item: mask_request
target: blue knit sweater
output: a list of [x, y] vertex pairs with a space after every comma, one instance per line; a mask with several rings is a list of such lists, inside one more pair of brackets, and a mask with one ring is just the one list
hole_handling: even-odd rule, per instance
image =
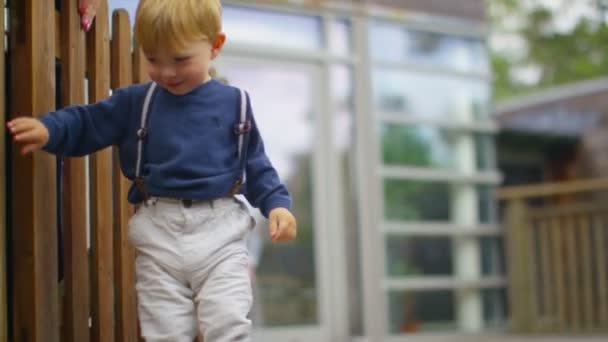
[[[240, 109], [240, 93], [238, 89], [223, 84], [215, 80], [210, 80], [184, 95], [178, 97], [158, 86], [152, 99], [148, 116], [148, 133], [144, 146], [141, 174], [144, 178], [146, 190], [152, 196], [186, 199], [210, 200], [228, 195], [233, 184], [239, 177], [238, 145], [234, 127], [238, 120]], [[140, 84], [119, 89], [109, 98], [95, 104], [72, 106], [42, 116], [41, 121], [49, 131], [51, 137], [44, 150], [58, 155], [69, 156], [80, 156], [92, 153], [111, 145], [118, 145], [120, 164], [123, 173], [128, 179], [134, 180], [137, 151], [137, 138], [136, 133], [139, 128], [143, 103], [149, 84]], [[243, 192], [250, 203], [261, 210], [266, 217], [273, 208], [280, 207], [290, 208], [291, 200], [286, 187], [281, 183], [275, 170], [265, 153], [263, 142], [254, 120], [250, 135], [246, 167], [247, 179]], [[128, 200], [132, 203], [142, 202], [143, 196], [133, 183], [129, 191]], [[252, 118], [251, 106], [247, 106], [248, 116]]]

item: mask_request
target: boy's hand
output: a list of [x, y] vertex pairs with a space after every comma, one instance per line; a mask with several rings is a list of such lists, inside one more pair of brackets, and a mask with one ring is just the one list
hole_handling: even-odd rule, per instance
[[37, 119], [29, 117], [19, 117], [7, 123], [8, 130], [13, 137], [13, 140], [17, 143], [23, 145], [21, 152], [24, 155], [42, 147], [49, 141], [49, 133], [46, 127]]
[[291, 212], [288, 209], [279, 207], [271, 210], [269, 214], [269, 230], [271, 238], [273, 242], [280, 242], [289, 241], [295, 239], [297, 234], [297, 223], [295, 218]]

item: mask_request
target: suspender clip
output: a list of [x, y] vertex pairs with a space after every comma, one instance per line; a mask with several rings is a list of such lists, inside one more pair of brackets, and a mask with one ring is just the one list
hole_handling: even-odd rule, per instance
[[246, 121], [235, 124], [234, 134], [240, 135], [245, 134], [250, 132], [252, 127], [251, 120], [246, 120]]
[[134, 180], [135, 183], [137, 188], [144, 198], [144, 204], [150, 197], [144, 186], [144, 181], [143, 177], [136, 177]]
[[240, 179], [236, 181], [235, 182], [232, 187], [230, 192], [231, 196], [234, 196], [240, 193], [241, 188], [242, 184], [242, 182]]
[[136, 133], [138, 140], [142, 140], [147, 137], [148, 133], [148, 129], [144, 127], [143, 127], [139, 129], [138, 129]]

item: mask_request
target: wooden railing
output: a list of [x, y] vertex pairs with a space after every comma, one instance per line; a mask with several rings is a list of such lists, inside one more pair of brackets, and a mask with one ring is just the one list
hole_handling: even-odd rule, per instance
[[504, 218], [507, 240], [509, 287], [509, 299], [512, 327], [515, 332], [524, 333], [544, 332], [549, 333], [594, 333], [608, 331], [608, 179], [596, 179], [571, 182], [504, 188], [499, 191], [499, 198], [504, 206]]
[[[92, 155], [89, 160], [88, 171], [86, 158], [70, 158], [65, 161], [62, 199], [63, 235], [58, 237], [56, 223], [56, 158], [41, 151], [23, 157], [14, 147], [10, 159], [12, 220], [9, 227], [11, 234], [11, 253], [12, 314], [7, 323], [12, 327], [12, 341], [82, 342], [87, 341], [138, 341], [134, 283], [134, 252], [127, 242], [127, 223], [132, 209], [126, 201], [128, 182], [120, 173], [115, 149], [109, 148]], [[85, 102], [85, 79], [88, 80], [88, 98], [90, 103], [108, 97], [111, 89], [146, 80], [141, 70], [142, 56], [132, 50], [131, 27], [126, 11], [116, 11], [112, 17], [112, 37], [110, 37], [110, 21], [107, 4], [102, 4], [91, 32], [85, 35], [80, 29], [77, 0], [63, 0], [61, 10], [56, 13], [55, 0], [19, 0], [11, 2], [10, 53], [10, 115], [35, 115], [54, 110], [56, 89], [60, 86], [62, 106]], [[63, 294], [59, 297], [58, 267], [58, 241], [63, 238]], [[90, 247], [87, 240], [87, 221], [90, 222]], [[56, 57], [62, 73], [55, 75]], [[87, 178], [90, 185], [87, 202]]]

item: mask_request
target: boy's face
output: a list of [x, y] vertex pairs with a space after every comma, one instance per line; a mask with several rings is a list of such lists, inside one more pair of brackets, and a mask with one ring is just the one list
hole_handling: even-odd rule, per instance
[[148, 73], [151, 79], [171, 93], [175, 95], [185, 95], [201, 84], [207, 82], [210, 78], [208, 72], [211, 60], [217, 56], [223, 46], [225, 39], [225, 35], [220, 32], [213, 41], [203, 40], [193, 42], [188, 44], [180, 51], [170, 52], [166, 49], [160, 49], [154, 53], [147, 53], [146, 57], [148, 61]]

